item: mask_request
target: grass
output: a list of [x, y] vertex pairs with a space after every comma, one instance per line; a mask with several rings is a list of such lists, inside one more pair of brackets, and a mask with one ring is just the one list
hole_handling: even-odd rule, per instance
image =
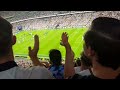
[[66, 29], [58, 29], [54, 30], [56, 29], [48, 30], [38, 30], [22, 31], [18, 32], [20, 33], [15, 34], [17, 38], [17, 41], [15, 45], [13, 46], [14, 52], [15, 55], [26, 56], [28, 56], [28, 46], [29, 46], [33, 47], [34, 43], [34, 36], [36, 33], [39, 37], [40, 42], [40, 46], [39, 46], [40, 48], [38, 54], [39, 57], [48, 57], [49, 51], [51, 49], [57, 49], [61, 51], [63, 59], [65, 56], [65, 49], [64, 47], [60, 45], [61, 36], [63, 32], [67, 32], [69, 36], [69, 41], [73, 50], [75, 54], [75, 57], [79, 57], [81, 52], [82, 52], [83, 48], [82, 49], [83, 45], [83, 36], [87, 29], [88, 28], [68, 28]]

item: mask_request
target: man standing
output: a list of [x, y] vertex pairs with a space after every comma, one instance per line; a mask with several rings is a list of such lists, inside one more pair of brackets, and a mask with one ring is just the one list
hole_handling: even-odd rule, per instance
[[[14, 60], [14, 56], [12, 47], [16, 42], [16, 35], [15, 37], [12, 33], [12, 25], [6, 20], [1, 17], [0, 18], [0, 79], [52, 79], [53, 77], [51, 73], [44, 67], [40, 66], [36, 66], [26, 69], [23, 68], [18, 66], [15, 62]], [[31, 50], [32, 51], [35, 49]]]

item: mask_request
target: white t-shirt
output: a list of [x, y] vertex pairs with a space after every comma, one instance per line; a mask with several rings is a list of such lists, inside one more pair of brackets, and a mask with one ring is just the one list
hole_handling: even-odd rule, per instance
[[47, 69], [45, 67], [35, 66], [34, 66], [30, 68], [25, 68], [27, 69], [20, 67], [16, 66], [7, 70], [3, 71], [0, 72], [0, 79], [51, 79], [55, 78], [53, 77], [51, 72]]
[[90, 70], [88, 69], [75, 73], [83, 76], [90, 75], [91, 75]]
[[79, 65], [78, 67], [74, 67], [75, 73], [81, 72], [81, 67]]

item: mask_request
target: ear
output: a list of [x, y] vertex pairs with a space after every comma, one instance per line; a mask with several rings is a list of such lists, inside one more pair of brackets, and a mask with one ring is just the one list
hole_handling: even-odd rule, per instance
[[12, 44], [13, 46], [16, 42], [16, 37], [17, 36], [13, 35], [12, 40]]

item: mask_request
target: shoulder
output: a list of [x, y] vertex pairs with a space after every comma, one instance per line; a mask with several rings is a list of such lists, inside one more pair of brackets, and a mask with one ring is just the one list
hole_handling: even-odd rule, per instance
[[22, 79], [22, 77], [32, 79], [52, 79], [53, 77], [51, 73], [47, 68], [39, 66], [32, 66], [34, 67], [23, 69], [25, 68], [21, 68], [19, 67], [17, 71], [17, 75], [21, 77]]
[[35, 76], [34, 75], [36, 76], [37, 74], [39, 78], [44, 79], [52, 79], [53, 78], [52, 74], [47, 68], [38, 66], [37, 66], [33, 67], [33, 69], [31, 75]]
[[95, 75], [90, 75], [84, 76], [77, 74], [73, 75], [75, 76], [69, 77], [69, 79], [100, 79], [100, 78], [93, 76]]
[[86, 76], [78, 75], [80, 74], [75, 74], [75, 75], [68, 78], [69, 79], [86, 79]]

